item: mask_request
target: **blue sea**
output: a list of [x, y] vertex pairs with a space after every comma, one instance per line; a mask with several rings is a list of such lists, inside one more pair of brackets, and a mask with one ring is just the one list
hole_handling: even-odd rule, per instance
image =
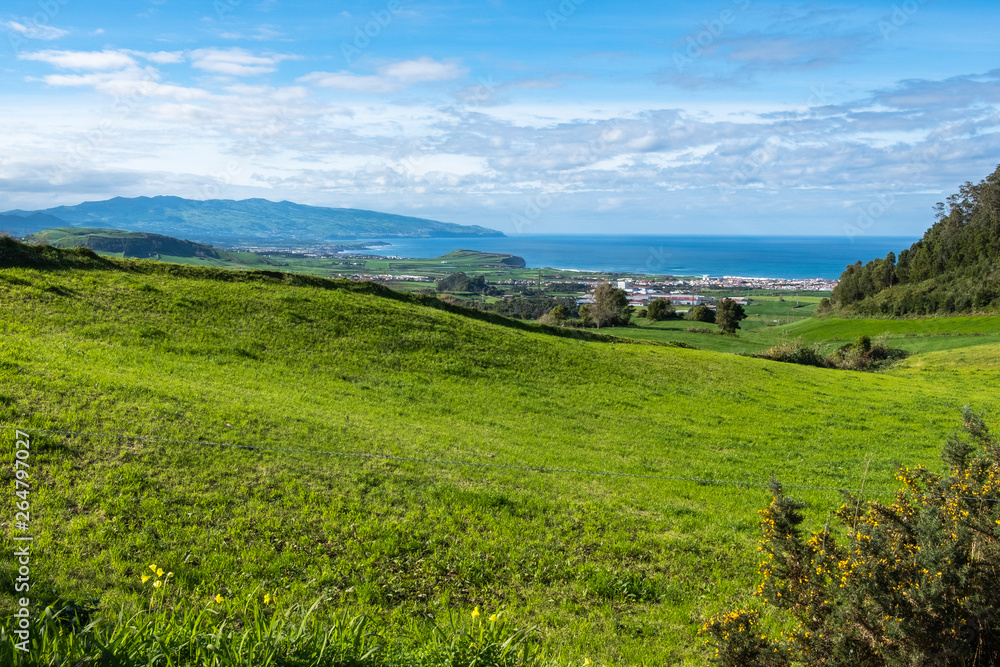
[[382, 239], [393, 244], [370, 249], [372, 254], [406, 257], [435, 257], [457, 249], [463, 249], [514, 254], [524, 258], [528, 267], [652, 274], [731, 276], [771, 278], [838, 278], [848, 264], [884, 257], [891, 251], [897, 254], [916, 241], [919, 237], [775, 236], [675, 236], [518, 235], [505, 237]]

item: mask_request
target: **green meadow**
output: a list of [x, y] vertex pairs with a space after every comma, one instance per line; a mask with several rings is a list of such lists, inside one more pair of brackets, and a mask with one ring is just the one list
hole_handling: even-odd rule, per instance
[[[707, 618], [750, 596], [756, 583], [757, 511], [770, 500], [764, 486], [772, 474], [808, 503], [810, 518], [820, 524], [841, 501], [835, 488], [864, 489], [870, 499], [893, 490], [896, 464], [939, 466], [939, 449], [968, 403], [996, 423], [1000, 357], [999, 318], [897, 321], [805, 319], [781, 326], [749, 328], [737, 338], [682, 331], [693, 323], [673, 322], [611, 330], [605, 337], [504, 320], [365, 284], [262, 272], [231, 272], [135, 261], [92, 260], [84, 253], [55, 254], [56, 261], [0, 263], [0, 424], [32, 431], [33, 605], [85, 609], [88, 619], [111, 628], [171, 622], [164, 609], [194, 610], [244, 633], [256, 626], [246, 618], [247, 601], [266, 620], [317, 602], [312, 618], [339, 631], [358, 618], [397, 655], [437, 655], [441, 627], [476, 632], [490, 622], [521, 629], [544, 665], [702, 665], [708, 656], [697, 630]], [[974, 346], [920, 352], [880, 374], [829, 370], [722, 354], [787, 336], [827, 345], [861, 334], [892, 336], [894, 343], [975, 339]], [[13, 613], [15, 565], [9, 558], [0, 562], [0, 618]], [[160, 591], [141, 579], [151, 564], [175, 574]], [[2, 517], [4, 550], [15, 548], [10, 504]], [[0, 434], [7, 462], [14, 459], [14, 431]], [[14, 468], [5, 464], [0, 475], [13, 495]]]
[[745, 309], [748, 314], [736, 336], [722, 336], [715, 325], [678, 319], [653, 322], [634, 317], [632, 326], [602, 328], [602, 332], [616, 336], [648, 341], [681, 343], [705, 350], [734, 353], [757, 353], [784, 342], [800, 340], [804, 343], [816, 346], [821, 353], [827, 354], [861, 336], [882, 339], [890, 346], [918, 353], [1000, 343], [1000, 316], [950, 317], [901, 319], [877, 319], [814, 317], [815, 308], [821, 297], [807, 296], [765, 297], [755, 296]]

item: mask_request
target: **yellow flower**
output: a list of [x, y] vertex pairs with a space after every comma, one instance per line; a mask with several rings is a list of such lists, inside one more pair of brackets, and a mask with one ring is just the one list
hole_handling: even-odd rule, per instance
[[172, 572], [168, 572], [167, 574], [167, 578], [172, 578], [174, 575], [174, 573]]
[[217, 594], [215, 598], [215, 602], [221, 604], [225, 599], [221, 594]]
[[490, 616], [489, 620], [491, 623], [495, 623], [498, 619], [498, 614], [495, 613]]
[[265, 604], [269, 604], [271, 600], [270, 596], [269, 594], [265, 594], [264, 598], [264, 602]]
[[164, 571], [162, 568], [158, 568], [155, 570], [157, 577], [163, 576], [164, 572]]
[[150, 564], [152, 565], [149, 565], [149, 569], [150, 569], [154, 572], [156, 572], [157, 568], [158, 567], [154, 564]]
[[480, 614], [479, 608], [477, 605], [472, 612], [471, 615], [473, 619], [477, 619]]
[[587, 667], [592, 664], [592, 663], [589, 658], [585, 658], [584, 667]]
[[162, 587], [162, 581], [158, 580], [153, 583], [154, 588], [159, 588], [161, 585]]
[[142, 583], [146, 583], [151, 577], [151, 575], [142, 575], [141, 577], [141, 581]]

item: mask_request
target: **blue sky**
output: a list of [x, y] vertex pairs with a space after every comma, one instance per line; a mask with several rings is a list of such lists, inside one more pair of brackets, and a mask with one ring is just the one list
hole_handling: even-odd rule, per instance
[[602, 2], [598, 0], [451, 2], [282, 2], [274, 0], [148, 0], [112, 4], [74, 0], [7, 0], [0, 11], [0, 209], [39, 208], [119, 196], [170, 194], [198, 199], [259, 197], [319, 205], [364, 208], [492, 227], [510, 234], [577, 233], [919, 235], [933, 222], [931, 207], [967, 180], [979, 181], [1000, 164], [1000, 4], [988, 1], [776, 2], [733, 0], [700, 3]]

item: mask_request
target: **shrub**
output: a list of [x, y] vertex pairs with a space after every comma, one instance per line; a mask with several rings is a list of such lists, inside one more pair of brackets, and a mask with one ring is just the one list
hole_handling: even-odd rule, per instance
[[893, 362], [906, 357], [909, 353], [905, 350], [889, 347], [882, 339], [873, 343], [869, 336], [861, 336], [854, 343], [845, 345], [839, 348], [828, 357], [828, 365], [838, 368], [850, 370], [875, 370], [885, 367]]
[[647, 310], [648, 314], [647, 317], [652, 321], [660, 321], [676, 317], [676, 312], [674, 306], [669, 300], [662, 298], [657, 298], [649, 302]]
[[783, 342], [761, 353], [749, 356], [775, 361], [846, 370], [871, 371], [881, 369], [894, 362], [907, 357], [909, 353], [905, 350], [890, 347], [882, 341], [872, 343], [870, 337], [862, 336], [856, 342], [842, 346], [833, 353], [824, 358], [815, 347], [803, 344], [801, 340]]
[[776, 361], [821, 367], [827, 367], [827, 361], [814, 347], [804, 344], [799, 340], [780, 343], [764, 352], [753, 356]]
[[[756, 604], [709, 620], [701, 630], [717, 648], [715, 663], [728, 666], [855, 665], [866, 667], [898, 665], [991, 665], [1000, 663], [1000, 590], [995, 581], [1000, 562], [1000, 446], [979, 416], [966, 407], [962, 414], [965, 439], [953, 434], [945, 443], [942, 454], [948, 470], [940, 475], [922, 467], [900, 469], [896, 478], [904, 485], [891, 504], [865, 502], [847, 490], [837, 515], [844, 537], [835, 536], [829, 525], [806, 536], [801, 529], [804, 504], [786, 497], [780, 484], [772, 479], [773, 502], [761, 512], [763, 536], [759, 546], [765, 557], [759, 568], [762, 580], [755, 594]], [[762, 616], [783, 629], [770, 631]]]
[[686, 316], [687, 320], [711, 323], [715, 323], [716, 315], [714, 310], [704, 305], [699, 305], [689, 310]]

